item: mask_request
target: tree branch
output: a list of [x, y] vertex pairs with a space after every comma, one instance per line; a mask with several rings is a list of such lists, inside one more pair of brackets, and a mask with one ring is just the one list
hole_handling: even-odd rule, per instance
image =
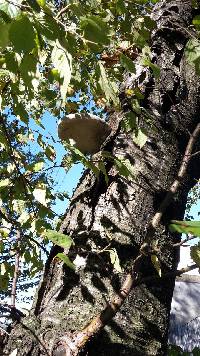
[[70, 6], [70, 4], [68, 4], [68, 5], [61, 9], [58, 13], [55, 18], [56, 20], [66, 12]]
[[[141, 246], [139, 254], [133, 262], [132, 273], [127, 274], [126, 278], [119, 293], [115, 295], [111, 301], [104, 310], [89, 323], [84, 330], [72, 335], [65, 334], [54, 347], [57, 352], [65, 351], [67, 355], [72, 356], [78, 355], [80, 351], [86, 344], [93, 337], [102, 330], [105, 326], [115, 315], [122, 305], [129, 294], [132, 288], [138, 286], [139, 284], [154, 280], [156, 276], [145, 278], [139, 281], [137, 277], [142, 260], [149, 254], [146, 246], [154, 234], [161, 221], [162, 217], [175, 194], [178, 190], [185, 175], [191, 158], [193, 147], [200, 133], [200, 122], [196, 127], [189, 139], [181, 165], [176, 178], [172, 184], [167, 194], [153, 218], [147, 231], [147, 241]], [[197, 267], [196, 263], [194, 265], [184, 268], [178, 271], [172, 271], [165, 275], [165, 277], [171, 277], [180, 275]]]
[[[169, 272], [165, 274], [161, 277], [159, 275], [146, 277], [140, 279], [134, 278], [132, 274], [128, 274], [124, 283], [119, 293], [114, 296], [112, 300], [101, 313], [97, 316], [81, 331], [77, 333], [71, 335], [65, 334], [58, 342], [54, 347], [55, 352], [59, 352], [64, 351], [66, 355], [71, 356], [77, 356], [80, 352], [91, 339], [102, 330], [109, 321], [115, 316], [119, 309], [122, 305], [133, 286], [135, 288], [140, 285], [145, 283], [154, 282], [158, 280], [162, 280], [167, 278], [171, 278], [176, 276], [180, 276], [185, 273], [197, 268], [199, 267], [195, 264], [178, 270]], [[135, 259], [134, 263], [138, 262], [139, 264], [141, 263], [142, 255], [140, 255]]]
[[185, 243], [193, 239], [197, 238], [198, 237], [191, 235], [193, 236], [189, 236], [183, 240], [177, 243], [173, 244], [173, 247], [179, 247], [183, 245]]
[[19, 272], [20, 254], [20, 249], [19, 251], [21, 236], [19, 229], [16, 234], [16, 246], [15, 263], [14, 275], [12, 283], [11, 296], [11, 306], [14, 307], [15, 307], [16, 295], [17, 284]]
[[161, 221], [162, 217], [170, 203], [172, 199], [177, 192], [184, 177], [186, 173], [192, 154], [192, 150], [195, 143], [200, 133], [200, 124], [197, 124], [196, 128], [195, 129], [191, 135], [185, 151], [181, 166], [178, 173], [177, 177], [171, 186], [166, 196], [162, 202], [157, 213], [154, 216], [151, 222], [151, 226], [155, 229], [157, 228]]

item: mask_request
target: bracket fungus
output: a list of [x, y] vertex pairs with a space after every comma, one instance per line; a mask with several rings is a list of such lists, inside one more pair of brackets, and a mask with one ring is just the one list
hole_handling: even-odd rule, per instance
[[110, 133], [111, 129], [109, 125], [104, 121], [100, 118], [98, 116], [86, 113], [77, 113], [73, 114], [69, 114], [59, 123], [58, 128], [58, 135], [61, 140], [73, 139], [75, 143], [75, 147], [77, 147], [82, 153], [87, 154], [93, 154], [99, 151], [102, 144]]

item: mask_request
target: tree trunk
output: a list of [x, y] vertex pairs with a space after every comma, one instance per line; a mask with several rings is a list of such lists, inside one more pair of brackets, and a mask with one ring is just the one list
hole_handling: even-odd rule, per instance
[[[184, 48], [190, 36], [188, 28], [192, 19], [192, 9], [189, 1], [162, 2], [156, 6], [154, 17], [158, 24], [158, 28], [152, 35], [153, 62], [161, 68], [160, 76], [156, 79], [150, 69], [145, 69], [146, 77], [141, 86], [144, 93], [143, 107], [151, 114], [151, 128], [148, 127], [148, 141], [141, 150], [133, 141], [131, 133], [124, 132], [120, 125], [123, 115], [115, 112], [109, 119], [113, 132], [104, 148], [113, 154], [128, 158], [134, 169], [134, 180], [120, 176], [112, 162], [107, 162], [108, 185], [101, 174], [98, 180], [91, 171], [85, 171], [74, 194], [62, 225], [62, 231], [72, 237], [75, 243], [70, 250], [69, 257], [73, 260], [77, 254], [85, 259], [85, 263], [75, 272], [64, 266], [62, 262], [53, 258], [60, 250], [58, 246], [53, 247], [46, 264], [43, 278], [30, 315], [14, 326], [5, 346], [4, 354], [8, 355], [14, 349], [18, 349], [18, 355], [45, 355], [45, 348], [51, 353], [55, 339], [67, 332], [71, 333], [83, 329], [92, 318], [104, 309], [114, 293], [118, 293], [121, 285], [146, 236], [147, 227], [177, 175], [189, 137], [199, 120], [200, 100], [200, 80], [195, 74], [194, 68], [187, 63], [184, 57]], [[133, 288], [120, 310], [104, 329], [86, 347], [82, 355], [114, 356], [121, 355], [166, 355], [170, 307], [174, 284], [174, 277], [166, 279], [161, 278]], [[178, 251], [171, 246], [181, 237], [168, 231], [169, 220], [183, 218], [188, 193], [198, 177], [199, 156], [197, 154], [191, 161], [185, 178], [180, 189], [164, 215], [160, 226], [155, 235], [161, 249], [162, 274], [176, 269], [178, 261]], [[147, 256], [141, 266], [140, 273], [144, 277], [158, 274], [152, 265], [151, 258]], [[123, 112], [129, 110], [129, 104], [124, 92], [131, 79], [134, 86], [134, 78], [128, 77], [121, 87], [120, 98], [122, 102]], [[116, 249], [123, 272], [117, 272], [111, 263], [108, 250], [112, 248]], [[140, 114], [140, 126], [147, 128], [144, 118]]]

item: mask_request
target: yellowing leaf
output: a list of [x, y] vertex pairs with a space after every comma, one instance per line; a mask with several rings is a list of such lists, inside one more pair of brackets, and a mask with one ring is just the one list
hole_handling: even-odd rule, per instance
[[30, 216], [25, 210], [23, 213], [22, 211], [22, 213], [18, 219], [18, 222], [23, 225], [25, 223], [29, 220]]
[[25, 207], [25, 201], [23, 200], [13, 200], [12, 205], [13, 203], [13, 210], [19, 213], [22, 213], [24, 211]]
[[44, 166], [44, 162], [40, 161], [40, 162], [35, 163], [32, 169], [35, 173], [36, 172], [40, 171], [43, 167]]
[[119, 258], [117, 252], [115, 248], [111, 248], [113, 249], [105, 250], [108, 251], [110, 253], [110, 257], [111, 263], [112, 263], [115, 270], [119, 272], [123, 272], [122, 271], [120, 264]]
[[36, 0], [39, 6], [40, 5], [42, 7], [44, 7], [46, 3], [46, 0]]
[[148, 137], [146, 135], [143, 131], [142, 129], [139, 129], [136, 135], [136, 133], [133, 133], [133, 136], [132, 136], [134, 143], [140, 147], [140, 149], [144, 146], [146, 142]]
[[1, 266], [1, 275], [4, 275], [6, 272], [6, 267], [4, 263], [2, 263]]
[[7, 178], [3, 180], [0, 180], [0, 190], [6, 187], [10, 184], [10, 180]]
[[132, 96], [134, 94], [134, 90], [132, 89], [127, 89], [126, 88], [125, 93], [127, 96]]
[[8, 173], [12, 173], [15, 169], [16, 168], [15, 164], [9, 163], [8, 163], [7, 167], [7, 171]]
[[154, 267], [158, 273], [161, 278], [161, 267], [160, 262], [157, 256], [155, 255], [151, 255], [151, 260]]

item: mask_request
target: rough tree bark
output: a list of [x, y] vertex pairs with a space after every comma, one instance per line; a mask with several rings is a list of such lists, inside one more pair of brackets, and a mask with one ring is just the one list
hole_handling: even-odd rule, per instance
[[[124, 132], [120, 125], [124, 112], [130, 109], [125, 94], [125, 89], [130, 83], [130, 77], [126, 78], [121, 87], [120, 98], [122, 102], [123, 112], [113, 114], [109, 121], [113, 131], [106, 144], [106, 150], [129, 159], [134, 168], [135, 180], [127, 179], [119, 175], [111, 162], [106, 163], [109, 181], [107, 186], [103, 175], [98, 179], [89, 171], [85, 172], [76, 189], [62, 225], [62, 231], [74, 239], [75, 244], [70, 250], [69, 256], [72, 260], [78, 254], [86, 259], [86, 266], [81, 267], [75, 272], [63, 266], [61, 262], [53, 258], [61, 250], [57, 247], [53, 247], [45, 267], [44, 274], [30, 316], [23, 318], [21, 325], [17, 321], [5, 346], [4, 354], [8, 355], [14, 349], [18, 349], [18, 355], [46, 355], [46, 350], [51, 353], [55, 339], [67, 332], [80, 331], [96, 315], [102, 310], [113, 294], [118, 292], [125, 276], [145, 239], [147, 226], [176, 176], [191, 132], [199, 121], [200, 99], [200, 81], [194, 70], [184, 59], [184, 49], [188, 40], [193, 34], [189, 28], [192, 18], [191, 1], [180, 1], [162, 2], [156, 6], [154, 17], [159, 25], [152, 37], [153, 62], [161, 68], [160, 77], [156, 79], [150, 70], [146, 70], [146, 78], [142, 84], [145, 95], [142, 106], [152, 115], [152, 129], [148, 129], [149, 139], [142, 149], [134, 144], [130, 134]], [[93, 339], [82, 353], [84, 355], [166, 355], [167, 340], [170, 306], [174, 284], [174, 278], [162, 279], [144, 284], [133, 289], [120, 310], [100, 334]], [[181, 237], [168, 231], [169, 220], [183, 218], [188, 192], [199, 177], [199, 156], [197, 155], [191, 160], [186, 177], [176, 197], [168, 208], [156, 233], [161, 249], [162, 273], [177, 269], [178, 253], [171, 245]], [[116, 248], [123, 269], [123, 273], [117, 273], [110, 262], [109, 252], [97, 253], [107, 246]], [[146, 257], [140, 271], [143, 276], [155, 275], [156, 272], [150, 261], [150, 257]], [[141, 114], [140, 121], [142, 126], [146, 125]]]

